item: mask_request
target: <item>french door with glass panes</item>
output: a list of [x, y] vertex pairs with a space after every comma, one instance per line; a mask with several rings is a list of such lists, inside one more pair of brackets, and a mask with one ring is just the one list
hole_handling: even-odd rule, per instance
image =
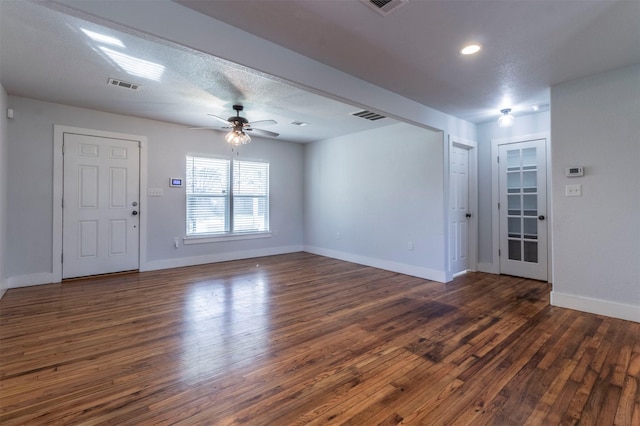
[[547, 281], [547, 240], [546, 171], [546, 139], [499, 145], [499, 187], [500, 199], [499, 203], [500, 221], [500, 273]]

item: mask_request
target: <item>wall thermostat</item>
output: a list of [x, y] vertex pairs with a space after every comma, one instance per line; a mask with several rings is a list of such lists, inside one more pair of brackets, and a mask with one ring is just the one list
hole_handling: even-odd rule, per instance
[[182, 178], [170, 178], [170, 186], [173, 187], [181, 187], [183, 186], [183, 182]]
[[580, 177], [584, 175], [584, 168], [581, 166], [576, 166], [578, 167], [574, 167], [566, 168], [566, 176], [569, 177]]

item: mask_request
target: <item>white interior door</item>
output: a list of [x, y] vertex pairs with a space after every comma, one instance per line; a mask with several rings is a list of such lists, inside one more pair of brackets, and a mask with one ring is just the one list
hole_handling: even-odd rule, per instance
[[546, 141], [542, 139], [502, 145], [499, 146], [499, 189], [500, 197], [499, 206], [500, 238], [500, 273], [547, 281], [547, 252], [546, 159]]
[[452, 274], [460, 273], [469, 269], [469, 246], [469, 220], [470, 216], [469, 205], [469, 150], [452, 144], [450, 152], [450, 234], [450, 262]]
[[134, 141], [68, 133], [64, 133], [63, 149], [63, 248], [62, 277], [67, 278], [139, 269], [139, 141]]

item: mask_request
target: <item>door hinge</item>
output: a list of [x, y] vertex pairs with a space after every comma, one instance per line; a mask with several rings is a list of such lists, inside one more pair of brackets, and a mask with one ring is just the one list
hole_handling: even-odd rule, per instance
[[61, 254], [61, 263], [63, 263], [63, 254]]
[[498, 256], [501, 256], [501, 251], [499, 248]]
[[498, 202], [497, 207], [499, 210], [500, 208], [500, 202]]
[[497, 157], [497, 161], [499, 164], [499, 160], [500, 158], [498, 155]]

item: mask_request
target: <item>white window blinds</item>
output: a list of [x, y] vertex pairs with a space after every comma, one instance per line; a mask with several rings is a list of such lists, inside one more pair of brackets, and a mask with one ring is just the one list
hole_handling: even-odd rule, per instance
[[207, 234], [228, 232], [229, 228], [228, 214], [230, 205], [229, 200], [230, 164], [229, 160], [213, 158], [187, 156], [186, 173], [187, 215], [186, 214], [187, 235]]
[[269, 230], [269, 163], [261, 162], [242, 161], [234, 160], [233, 167], [233, 232], [260, 232]]
[[264, 232], [269, 231], [269, 163], [263, 162], [233, 160], [233, 166], [228, 159], [187, 156], [186, 175], [187, 212], [186, 219], [187, 235]]

